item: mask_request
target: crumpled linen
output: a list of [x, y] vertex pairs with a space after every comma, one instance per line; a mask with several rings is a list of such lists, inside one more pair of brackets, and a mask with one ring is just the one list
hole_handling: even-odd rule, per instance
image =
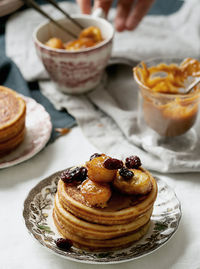
[[[139, 130], [137, 124], [138, 107], [137, 109], [138, 90], [137, 86], [133, 80], [131, 67], [122, 64], [111, 67], [109, 72], [106, 72], [99, 86], [94, 90], [86, 95], [78, 96], [69, 96], [57, 91], [45, 72], [43, 67], [36, 55], [31, 38], [32, 31], [41, 19], [39, 15], [32, 10], [28, 10], [19, 15], [16, 15], [10, 19], [7, 25], [6, 52], [16, 62], [24, 76], [28, 80], [38, 79], [43, 94], [47, 96], [57, 109], [66, 108], [70, 114], [75, 117], [79, 125], [88, 139], [102, 152], [122, 158], [133, 154], [141, 157], [143, 165], [148, 169], [163, 172], [179, 172], [200, 171], [200, 155], [199, 122], [197, 121], [194, 129], [190, 132], [185, 141], [181, 141], [182, 147], [179, 146], [177, 151], [177, 140], [173, 140], [174, 145], [170, 148], [158, 137], [154, 131], [150, 129], [146, 132]], [[146, 16], [137, 29], [133, 32], [116, 33], [114, 39], [113, 56], [124, 57], [134, 60], [144, 60], [148, 58], [161, 57], [177, 57], [181, 58], [192, 57], [199, 57], [200, 51], [200, 2], [197, 0], [191, 0], [184, 3], [182, 7], [177, 13], [167, 16]], [[19, 30], [26, 19], [27, 21], [30, 15], [32, 18], [24, 32], [15, 38], [13, 36], [14, 32]], [[70, 3], [63, 3], [63, 6], [71, 9], [73, 13], [77, 12], [76, 6]], [[59, 16], [57, 11], [52, 10], [51, 14], [54, 12], [55, 17]], [[115, 13], [113, 9], [110, 17], [111, 21]], [[50, 11], [52, 7], [47, 6], [44, 8]]]

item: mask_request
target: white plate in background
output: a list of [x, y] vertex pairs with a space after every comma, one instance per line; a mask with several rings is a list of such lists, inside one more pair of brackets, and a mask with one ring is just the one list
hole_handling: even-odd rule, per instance
[[26, 102], [26, 130], [25, 137], [22, 143], [13, 151], [4, 157], [0, 158], [0, 169], [12, 166], [20, 163], [24, 161], [29, 159], [35, 155], [43, 148], [44, 148], [49, 139], [51, 135], [52, 127], [50, 116], [43, 106], [35, 101], [34, 99], [21, 95]]

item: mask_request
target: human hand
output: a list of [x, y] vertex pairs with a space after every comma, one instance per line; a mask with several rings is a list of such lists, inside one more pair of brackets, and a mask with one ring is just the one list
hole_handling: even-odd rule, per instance
[[[132, 30], [136, 28], [142, 19], [146, 14], [150, 8], [154, 1], [155, 0], [118, 0], [116, 11], [115, 22], [114, 20], [115, 27], [117, 31]], [[107, 15], [112, 4], [113, 0], [94, 0], [94, 9], [98, 8], [102, 8], [104, 11], [106, 15]], [[91, 0], [76, 0], [79, 5], [82, 12], [82, 13], [86, 14], [90, 14], [92, 9], [91, 4]]]

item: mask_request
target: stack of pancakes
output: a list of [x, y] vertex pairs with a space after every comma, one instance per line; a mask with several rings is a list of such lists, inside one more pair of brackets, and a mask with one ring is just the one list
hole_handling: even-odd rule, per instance
[[76, 185], [64, 183], [61, 179], [59, 181], [57, 191], [55, 198], [53, 216], [54, 222], [60, 234], [65, 238], [72, 239], [74, 246], [91, 251], [103, 251], [120, 249], [131, 245], [134, 241], [138, 240], [147, 233], [150, 223], [150, 219], [153, 209], [153, 205], [157, 195], [157, 187], [156, 180], [151, 176], [149, 172], [143, 169], [150, 177], [152, 184], [152, 190], [146, 195], [142, 195], [138, 196], [134, 195], [126, 195], [114, 190], [113, 190], [111, 198], [105, 208], [90, 207], [84, 199], [80, 192], [80, 187]]
[[14, 91], [8, 88], [1, 86], [0, 87], [0, 157], [1, 157], [7, 154], [13, 150], [23, 141], [25, 133], [25, 126], [26, 106], [25, 101]]

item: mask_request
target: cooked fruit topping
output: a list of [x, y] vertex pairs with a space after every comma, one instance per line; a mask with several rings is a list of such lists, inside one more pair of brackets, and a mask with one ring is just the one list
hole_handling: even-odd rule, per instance
[[94, 153], [95, 154], [91, 155], [90, 160], [94, 159], [94, 158], [102, 156], [104, 154]]
[[152, 183], [149, 174], [142, 170], [138, 169], [132, 169], [128, 171], [130, 171], [135, 175], [128, 180], [126, 178], [126, 181], [122, 175], [121, 177], [120, 171], [123, 169], [120, 169], [117, 173], [117, 174], [113, 182], [113, 185], [122, 192], [128, 194], [142, 194], [142, 195], [146, 194], [151, 191], [152, 185]]
[[71, 169], [66, 169], [66, 170], [62, 172], [61, 177], [62, 180], [66, 183], [78, 182], [82, 181], [81, 182], [85, 180], [87, 176], [87, 168], [82, 166], [83, 167], [78, 167]]
[[121, 176], [126, 180], [127, 180], [131, 179], [134, 175], [134, 173], [130, 170], [125, 167], [122, 167], [119, 171], [120, 176]]
[[126, 157], [126, 161], [125, 164], [127, 168], [137, 169], [138, 168], [141, 166], [141, 161], [139, 157], [137, 156], [131, 156], [127, 158]]
[[59, 239], [55, 240], [55, 242], [58, 248], [64, 250], [69, 250], [73, 244], [71, 240], [62, 238], [57, 238]]
[[83, 182], [82, 182], [80, 190], [81, 190], [81, 193], [86, 201], [87, 201], [88, 205], [92, 206], [101, 207], [105, 207], [108, 200], [110, 199], [111, 195], [111, 190], [109, 184], [105, 183], [104, 184], [100, 184], [89, 179], [88, 179]]
[[45, 45], [49, 46], [50, 48], [59, 49], [64, 49], [63, 43], [62, 43], [61, 39], [54, 37], [52, 38], [51, 38], [47, 41]]
[[104, 162], [108, 159], [110, 159], [111, 158], [103, 154], [99, 157], [97, 157], [85, 163], [88, 170], [88, 176], [92, 181], [99, 182], [103, 182], [101, 183], [107, 182], [111, 182], [114, 178], [116, 174], [116, 170], [110, 170], [106, 168], [105, 169]]
[[104, 161], [104, 167], [107, 169], [112, 170], [119, 169], [123, 167], [123, 162], [120, 160], [114, 158], [110, 158]]

